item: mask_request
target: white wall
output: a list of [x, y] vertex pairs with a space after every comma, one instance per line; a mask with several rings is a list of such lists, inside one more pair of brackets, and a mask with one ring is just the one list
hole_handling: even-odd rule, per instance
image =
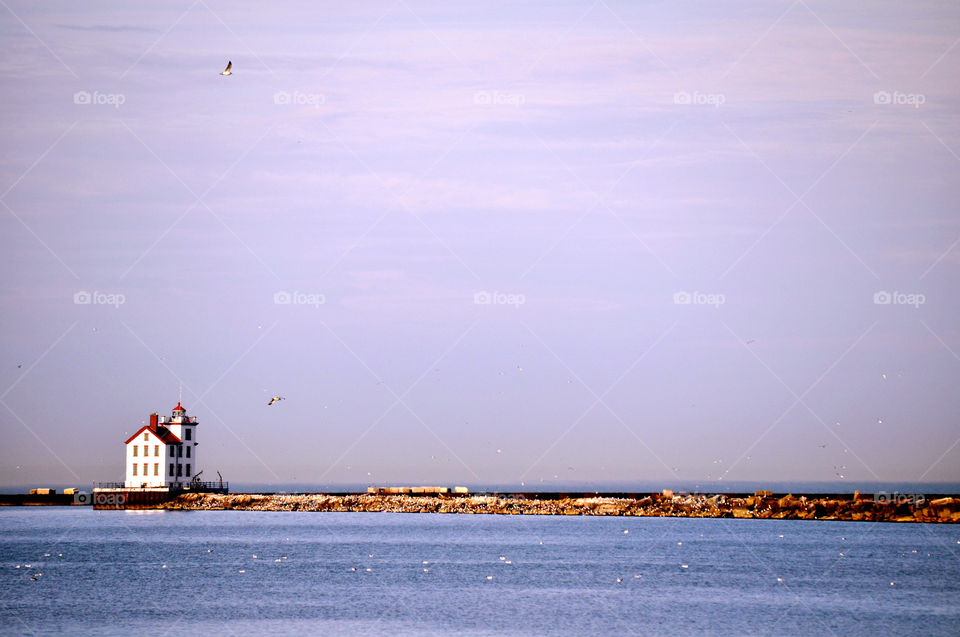
[[[125, 487], [140, 487], [144, 485], [151, 487], [166, 486], [168, 482], [169, 457], [168, 446], [153, 431], [147, 430], [138, 434], [135, 439], [126, 445], [125, 462]], [[147, 466], [147, 476], [143, 472], [145, 462]], [[133, 473], [133, 467], [136, 463], [137, 471], [135, 476]], [[136, 448], [138, 454], [134, 457], [134, 447]], [[155, 465], [159, 465], [157, 469], [155, 476]], [[146, 434], [147, 440], [143, 440]], [[144, 455], [146, 447], [147, 455]], [[159, 449], [159, 455], [155, 454]]]

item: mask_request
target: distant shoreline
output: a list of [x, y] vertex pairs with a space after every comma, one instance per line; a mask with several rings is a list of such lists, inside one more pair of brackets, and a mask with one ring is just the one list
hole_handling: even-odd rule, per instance
[[[599, 494], [627, 493], [656, 494], [664, 488], [673, 489], [676, 493], [723, 494], [750, 494], [764, 489], [783, 494], [792, 494], [869, 493], [885, 492], [920, 493], [932, 498], [960, 494], [960, 482], [860, 481], [757, 480], [743, 481], [644, 480], [640, 481], [629, 481], [530, 483], [483, 483], [472, 481], [459, 481], [473, 493], [493, 494], [521, 492]], [[372, 485], [368, 483], [256, 482], [229, 480], [233, 493], [340, 494], [364, 493]], [[90, 485], [85, 482], [61, 482], [40, 479], [30, 482], [13, 483], [0, 487], [0, 494], [25, 494], [31, 489], [39, 487], [55, 488], [59, 494], [69, 487], [90, 491]], [[394, 484], [421, 484], [419, 480], [395, 480]]]
[[754, 519], [787, 519], [935, 523], [960, 523], [960, 497], [952, 496], [914, 500], [899, 494], [875, 496], [871, 494], [821, 495], [766, 494], [738, 497], [726, 495], [674, 494], [667, 492], [639, 497], [559, 497], [552, 499], [529, 498], [521, 495], [491, 495], [433, 496], [350, 494], [265, 494], [249, 493], [227, 494], [184, 494], [149, 508], [175, 510], [227, 510], [473, 514], [674, 517], [700, 517]]

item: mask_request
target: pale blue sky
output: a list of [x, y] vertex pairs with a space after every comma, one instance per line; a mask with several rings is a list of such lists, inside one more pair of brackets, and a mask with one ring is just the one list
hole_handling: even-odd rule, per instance
[[[735, 5], [603, 2], [469, 4], [390, 2], [351, 7], [197, 2], [162, 5], [9, 2], [0, 7], [0, 113], [0, 235], [3, 243], [0, 485], [120, 479], [123, 441], [151, 411], [170, 412], [182, 380], [184, 406], [200, 420], [200, 467], [235, 481], [494, 483], [644, 480], [960, 480], [958, 283], [960, 224], [960, 10], [952, 3], [739, 3]], [[474, 303], [484, 290], [520, 304]], [[300, 292], [289, 305], [274, 303], [277, 292]], [[101, 293], [88, 305], [73, 300], [82, 291]], [[875, 294], [897, 291], [890, 304], [875, 303]], [[218, 76], [229, 58], [235, 75]]]

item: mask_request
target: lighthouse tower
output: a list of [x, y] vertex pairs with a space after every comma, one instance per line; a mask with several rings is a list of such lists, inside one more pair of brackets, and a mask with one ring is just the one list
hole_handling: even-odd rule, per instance
[[126, 441], [125, 468], [125, 488], [157, 488], [180, 489], [190, 482], [197, 473], [196, 438], [197, 419], [188, 415], [179, 401], [168, 418], [154, 413], [150, 415], [149, 424], [144, 426]]

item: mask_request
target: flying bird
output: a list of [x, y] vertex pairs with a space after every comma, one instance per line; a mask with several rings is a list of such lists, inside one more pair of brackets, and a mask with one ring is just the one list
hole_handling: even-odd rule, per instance
[[268, 406], [270, 406], [277, 402], [281, 400], [284, 400], [285, 398], [277, 396], [273, 396], [270, 400], [269, 399]]
[[223, 72], [219, 74], [223, 76], [228, 76], [232, 75], [232, 61], [228, 61], [228, 63], [226, 67]]

